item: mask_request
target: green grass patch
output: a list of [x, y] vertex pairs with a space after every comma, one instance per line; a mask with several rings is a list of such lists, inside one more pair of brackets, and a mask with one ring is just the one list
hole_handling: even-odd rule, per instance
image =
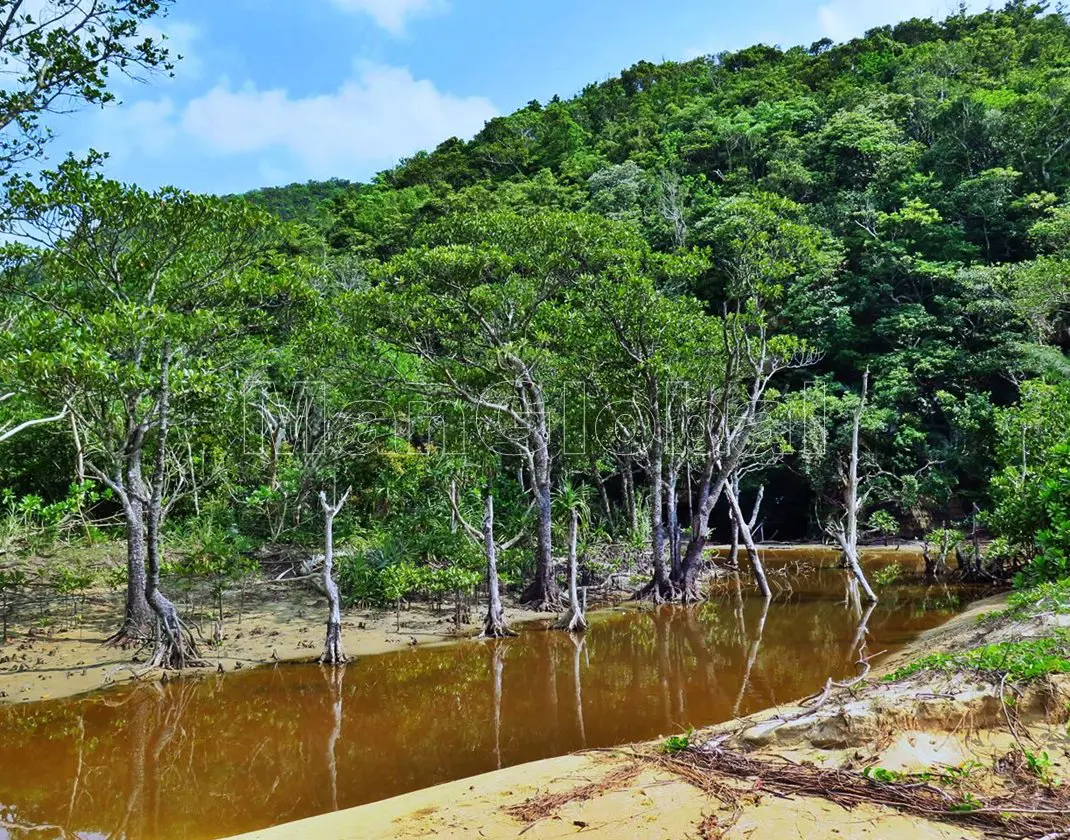
[[921, 672], [975, 671], [1001, 678], [1004, 674], [1014, 681], [1030, 681], [1049, 674], [1070, 673], [1070, 634], [1065, 630], [1058, 630], [1053, 635], [1043, 638], [1010, 641], [979, 647], [965, 652], [949, 654], [932, 654], [902, 667], [886, 676], [885, 681], [894, 682]]

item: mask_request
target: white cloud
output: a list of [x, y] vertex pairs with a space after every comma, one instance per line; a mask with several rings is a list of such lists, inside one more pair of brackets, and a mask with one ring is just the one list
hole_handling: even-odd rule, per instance
[[94, 147], [109, 154], [112, 158], [121, 161], [136, 155], [154, 158], [164, 155], [173, 147], [178, 138], [178, 130], [175, 124], [177, 108], [170, 98], [164, 98], [159, 100], [142, 100], [126, 105], [108, 108], [97, 113], [90, 141]]
[[329, 0], [338, 8], [347, 12], [358, 12], [370, 16], [379, 26], [395, 35], [402, 34], [409, 18], [440, 10], [444, 5], [444, 0]]
[[470, 137], [497, 113], [492, 103], [484, 97], [460, 97], [439, 91], [431, 81], [414, 79], [407, 68], [362, 63], [355, 66], [354, 75], [334, 92], [297, 98], [284, 89], [261, 90], [251, 83], [235, 88], [225, 80], [181, 108], [168, 99], [146, 100], [101, 111], [92, 142], [118, 159], [150, 158], [167, 163], [173, 156], [244, 160], [237, 164], [273, 171], [291, 180], [332, 177], [365, 177], [421, 149], [432, 148], [451, 136]]
[[[845, 41], [861, 35], [871, 28], [917, 17], [931, 17], [941, 19], [957, 11], [959, 4], [956, 0], [900, 0], [893, 4], [883, 0], [830, 0], [818, 8], [818, 19], [823, 35], [837, 41]], [[987, 2], [970, 2], [966, 5], [974, 10], [986, 8]]]

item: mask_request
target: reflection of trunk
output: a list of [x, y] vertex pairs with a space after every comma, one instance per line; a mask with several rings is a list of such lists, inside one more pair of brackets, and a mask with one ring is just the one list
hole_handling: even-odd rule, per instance
[[196, 688], [193, 682], [169, 686], [157, 697], [161, 723], [156, 733], [149, 759], [147, 774], [151, 792], [148, 798], [151, 803], [152, 823], [150, 835], [156, 837], [161, 836], [160, 823], [161, 786], [172, 768], [163, 766], [162, 759], [178, 733], [183, 732], [182, 723], [186, 708], [194, 695]]
[[740, 688], [733, 709], [733, 716], [738, 716], [741, 704], [749, 687], [749, 680], [760, 649], [762, 637], [771, 599], [767, 597], [764, 601], [761, 614], [757, 626], [755, 636], [751, 641], [744, 673]]
[[502, 765], [500, 736], [501, 732], [501, 712], [504, 659], [506, 650], [505, 645], [501, 643], [496, 643], [493, 648], [492, 660], [493, 676], [494, 709], [495, 752], [497, 768], [501, 769]]
[[555, 648], [554, 640], [557, 634], [544, 634], [546, 638], [545, 647], [545, 656], [547, 699], [545, 706], [549, 719], [550, 728], [556, 735], [559, 725], [559, 699], [557, 683]]
[[338, 810], [338, 780], [337, 757], [337, 743], [340, 738], [343, 714], [343, 695], [345, 668], [342, 663], [341, 666], [324, 672], [328, 686], [332, 711], [332, 726], [326, 747], [326, 755], [330, 790], [331, 810]]
[[64, 827], [70, 834], [73, 823], [74, 811], [77, 800], [83, 772], [84, 764], [85, 734], [85, 718], [84, 711], [79, 715], [78, 726], [78, 742], [76, 767], [69, 800], [67, 816]]
[[744, 610], [744, 604], [741, 579], [739, 572], [735, 571], [733, 575], [735, 585], [734, 589], [735, 593], [735, 611], [738, 631], [741, 643], [745, 643], [747, 637]]
[[126, 806], [122, 818], [110, 836], [135, 839], [146, 836], [146, 825], [147, 811], [145, 801], [145, 788], [148, 772], [150, 706], [151, 698], [140, 692], [131, 696], [130, 700], [134, 705], [133, 713], [128, 719], [129, 723], [125, 728], [125, 740], [128, 745], [129, 789], [126, 799]]
[[[675, 611], [674, 616], [682, 616], [682, 626], [688, 646], [692, 654], [702, 669], [704, 685], [708, 694], [716, 692], [720, 695], [722, 687], [718, 678], [717, 669], [717, 662], [711, 654], [704, 632], [705, 625], [700, 619], [697, 606]], [[685, 672], [682, 664], [681, 673]]]
[[338, 665], [345, 663], [346, 657], [340, 635], [341, 620], [340, 607], [340, 596], [338, 587], [333, 578], [333, 521], [346, 502], [350, 492], [348, 488], [341, 498], [333, 505], [328, 502], [325, 490], [320, 492], [319, 497], [324, 516], [325, 551], [323, 565], [323, 587], [327, 595], [329, 611], [324, 648], [320, 658], [321, 664]]
[[587, 629], [588, 623], [585, 617], [578, 593], [578, 566], [577, 549], [579, 518], [579, 512], [574, 507], [570, 512], [568, 555], [569, 569], [569, 592], [570, 610], [557, 622], [556, 626], [574, 633], [581, 633]]
[[756, 501], [752, 518], [750, 522], [746, 521], [741, 510], [736, 492], [732, 486], [728, 485], [725, 490], [731, 509], [732, 518], [741, 533], [759, 590], [765, 598], [769, 598], [771, 593], [759, 552], [753, 538], [751, 529], [757, 517], [764, 489], [760, 490]]
[[665, 607], [654, 613], [655, 633], [655, 641], [657, 660], [658, 674], [661, 690], [664, 719], [664, 725], [667, 731], [672, 727], [671, 670], [671, 661], [669, 651], [668, 613], [669, 607]]
[[863, 612], [861, 604], [861, 600], [857, 581], [852, 577], [847, 577], [844, 604], [846, 608], [853, 611], [857, 619], [861, 618]]
[[576, 713], [581, 746], [587, 747], [583, 709], [580, 658], [585, 642], [583, 636], [572, 636], [574, 646], [573, 669], [573, 678], [576, 708]]

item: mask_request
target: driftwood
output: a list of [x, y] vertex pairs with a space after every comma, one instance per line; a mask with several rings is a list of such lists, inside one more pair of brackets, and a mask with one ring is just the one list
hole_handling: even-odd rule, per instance
[[[901, 780], [883, 781], [855, 772], [794, 763], [785, 758], [766, 759], [723, 748], [719, 743], [711, 747], [692, 747], [679, 752], [655, 757], [656, 763], [730, 805], [760, 789], [781, 796], [801, 795], [826, 799], [848, 809], [863, 804], [882, 806], [922, 818], [976, 828], [995, 836], [1016, 838], [1065, 837], [1070, 830], [1070, 787], [1047, 788], [1018, 774], [1009, 779], [1007, 792], [986, 798], [967, 797], [965, 792], [938, 786], [921, 777], [904, 776]], [[730, 784], [732, 780], [746, 780], [747, 786]]]

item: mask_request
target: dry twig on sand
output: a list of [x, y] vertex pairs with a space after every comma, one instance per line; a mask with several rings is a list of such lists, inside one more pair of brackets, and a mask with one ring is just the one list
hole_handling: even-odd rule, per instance
[[610, 772], [597, 781], [556, 793], [541, 794], [531, 797], [516, 805], [510, 806], [504, 809], [509, 815], [522, 822], [530, 824], [542, 819], [553, 816], [563, 807], [571, 802], [588, 800], [598, 795], [624, 786], [637, 777], [643, 768], [638, 763], [630, 762]]

